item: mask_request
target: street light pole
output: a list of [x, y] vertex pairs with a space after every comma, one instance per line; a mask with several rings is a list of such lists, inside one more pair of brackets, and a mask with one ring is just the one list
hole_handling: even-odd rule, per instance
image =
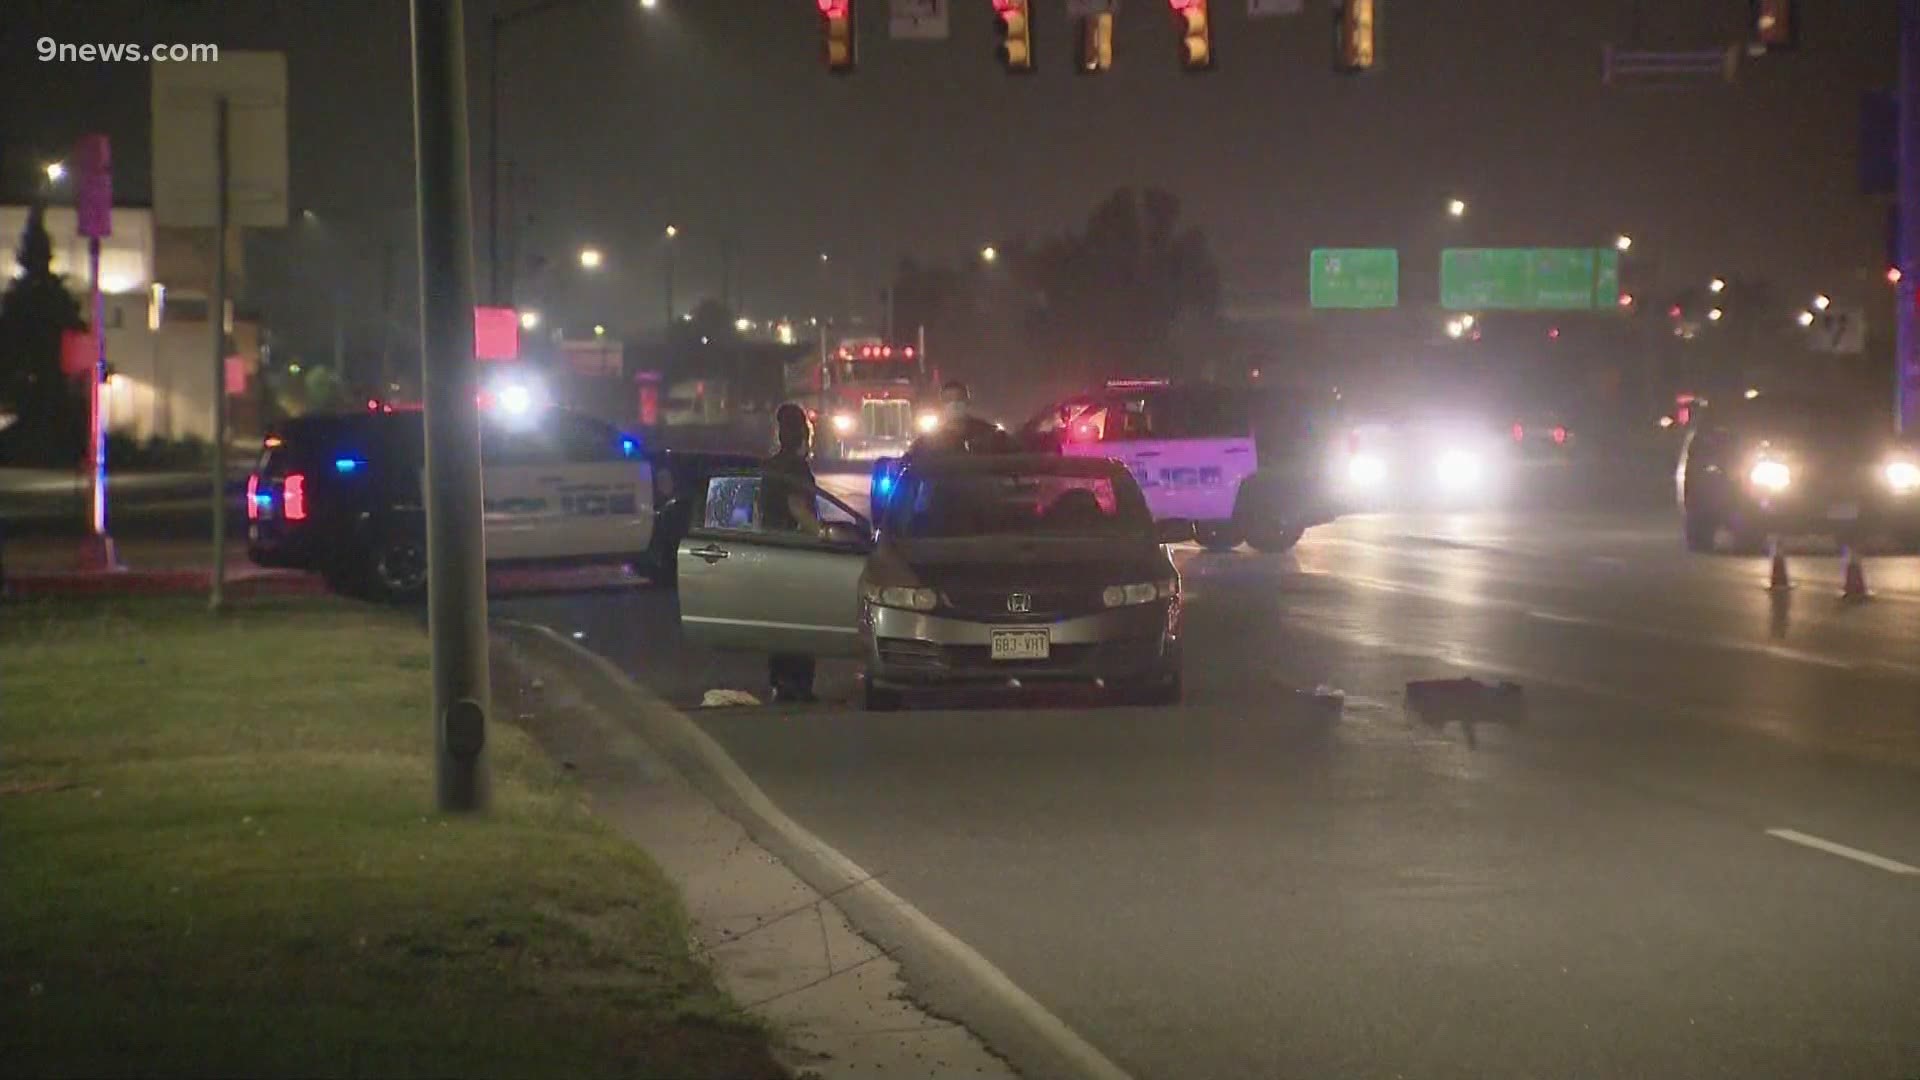
[[478, 811], [486, 805], [488, 784], [484, 751], [490, 700], [476, 365], [473, 360], [473, 271], [470, 228], [470, 182], [463, 0], [412, 0], [415, 144], [420, 252], [421, 342], [426, 458], [426, 512], [429, 634], [431, 642], [437, 801], [443, 811]]
[[1898, 268], [1901, 275], [1896, 283], [1897, 333], [1894, 418], [1898, 430], [1904, 434], [1920, 428], [1920, 311], [1916, 311], [1920, 281], [1920, 0], [1899, 0], [1900, 68], [1898, 90], [1898, 123], [1897, 146], [1899, 204]]

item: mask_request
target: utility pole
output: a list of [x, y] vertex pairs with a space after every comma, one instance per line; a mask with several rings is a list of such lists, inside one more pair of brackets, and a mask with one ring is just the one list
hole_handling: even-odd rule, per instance
[[421, 343], [425, 434], [429, 633], [431, 641], [437, 801], [443, 811], [478, 811], [486, 805], [488, 789], [484, 748], [490, 701], [476, 366], [473, 359], [474, 285], [470, 234], [471, 204], [463, 0], [412, 0], [416, 167], [420, 251]]
[[664, 285], [666, 333], [671, 334], [675, 316], [675, 274], [676, 246], [673, 235], [668, 236], [665, 253]]
[[229, 138], [229, 99], [223, 94], [215, 99], [215, 206], [213, 275], [208, 312], [212, 350], [212, 383], [213, 413], [211, 459], [212, 564], [210, 581], [209, 608], [216, 613], [225, 609], [224, 593], [226, 529], [225, 458], [227, 438], [226, 381], [226, 304], [230, 169]]
[[90, 487], [89, 534], [81, 559], [82, 566], [93, 571], [120, 569], [107, 524], [106, 399], [107, 359], [105, 305], [101, 282], [101, 239], [111, 234], [111, 146], [106, 135], [83, 136], [76, 148], [77, 216], [81, 234], [87, 238], [91, 290], [90, 317], [95, 353], [89, 396], [89, 431], [88, 458]]
[[1897, 342], [1895, 364], [1895, 423], [1902, 434], [1920, 430], [1920, 312], [1915, 309], [1920, 300], [1920, 189], [1920, 0], [1899, 0], [1900, 65], [1898, 95], [1897, 146], [1899, 205], [1898, 267], [1900, 275], [1896, 290]]

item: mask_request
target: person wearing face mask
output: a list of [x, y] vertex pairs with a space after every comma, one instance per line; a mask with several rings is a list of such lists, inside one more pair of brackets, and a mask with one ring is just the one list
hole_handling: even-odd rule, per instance
[[955, 380], [945, 383], [941, 390], [941, 424], [936, 430], [915, 440], [908, 452], [910, 456], [929, 454], [993, 454], [1016, 453], [1020, 450], [1016, 439], [996, 425], [971, 414], [969, 409], [970, 393], [965, 383]]

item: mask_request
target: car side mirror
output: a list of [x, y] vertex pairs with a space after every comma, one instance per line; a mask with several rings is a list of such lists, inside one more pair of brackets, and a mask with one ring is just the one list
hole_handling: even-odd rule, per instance
[[1192, 541], [1195, 537], [1195, 526], [1191, 520], [1175, 518], [1162, 520], [1155, 523], [1156, 540], [1162, 544], [1172, 544]]

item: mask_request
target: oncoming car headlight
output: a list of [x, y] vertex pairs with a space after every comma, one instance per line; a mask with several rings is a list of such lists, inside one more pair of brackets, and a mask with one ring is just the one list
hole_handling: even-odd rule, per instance
[[1385, 480], [1387, 472], [1386, 462], [1380, 457], [1373, 454], [1359, 453], [1349, 457], [1346, 468], [1346, 480], [1355, 487], [1370, 487], [1377, 486]]
[[904, 586], [880, 586], [868, 584], [863, 587], [863, 598], [869, 603], [884, 607], [915, 611], [933, 611], [938, 605], [938, 592], [932, 588]]
[[835, 413], [831, 419], [832, 426], [835, 432], [841, 434], [851, 433], [855, 427], [855, 419], [848, 413]]
[[1754, 487], [1771, 492], [1784, 491], [1791, 483], [1792, 476], [1791, 471], [1785, 463], [1769, 458], [1763, 458], [1755, 463], [1749, 471], [1748, 479]]
[[1435, 477], [1444, 488], [1457, 489], [1472, 486], [1481, 480], [1483, 473], [1483, 465], [1479, 456], [1466, 450], [1455, 449], [1443, 452], [1435, 461]]
[[1124, 585], [1116, 585], [1105, 588], [1102, 595], [1103, 604], [1109, 608], [1139, 605], [1172, 598], [1178, 595], [1178, 580], [1166, 580], [1158, 582], [1146, 582]]
[[1909, 494], [1920, 488], [1920, 466], [1909, 460], [1896, 460], [1885, 463], [1882, 474], [1887, 485], [1897, 494]]

